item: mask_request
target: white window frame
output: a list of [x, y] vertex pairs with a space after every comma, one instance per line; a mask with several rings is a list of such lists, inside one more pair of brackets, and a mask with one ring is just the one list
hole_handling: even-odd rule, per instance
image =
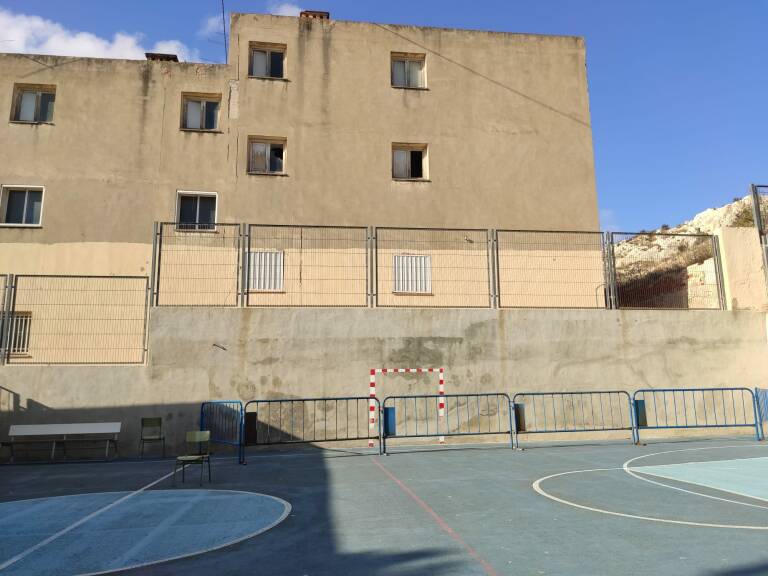
[[[11, 122], [25, 124], [53, 124], [54, 120], [39, 120], [40, 108], [42, 94], [52, 94], [54, 97], [54, 104], [53, 111], [54, 117], [56, 112], [55, 100], [56, 94], [56, 87], [52, 85], [48, 86], [18, 84], [14, 86], [11, 115]], [[35, 93], [35, 108], [32, 120], [21, 120], [21, 110], [22, 96], [24, 92], [30, 92]]]
[[[286, 168], [287, 164], [287, 139], [272, 137], [253, 136], [248, 138], [247, 153], [247, 173], [253, 175], [273, 175], [282, 176], [287, 174]], [[267, 145], [266, 154], [267, 171], [254, 171], [252, 165], [252, 154], [251, 152], [253, 144], [263, 144]], [[279, 145], [283, 148], [282, 167], [282, 171], [271, 171], [269, 165], [272, 145]]]
[[[285, 254], [283, 250], [266, 249], [262, 250], [252, 250], [248, 252], [248, 292], [271, 293], [283, 293], [285, 290], [284, 286], [285, 278]], [[256, 274], [264, 271], [263, 275]]]
[[[184, 232], [216, 232], [217, 228], [216, 224], [218, 221], [219, 207], [218, 192], [190, 190], [177, 190], [176, 198], [175, 221], [177, 231]], [[184, 196], [206, 196], [215, 198], [214, 221], [210, 228], [200, 228], [201, 225], [198, 221], [193, 227], [189, 224], [184, 224], [180, 222], [181, 198]], [[199, 217], [199, 203], [198, 205], [198, 219]], [[204, 226], [208, 226], [206, 223]]]
[[431, 256], [423, 254], [395, 254], [393, 257], [393, 293], [398, 294], [411, 294], [432, 295], [432, 275]]
[[[19, 185], [9, 184], [0, 186], [0, 227], [42, 228], [46, 195], [44, 186], [34, 185], [27, 185], [21, 184]], [[17, 223], [6, 223], [7, 197], [7, 192], [16, 190], [35, 191], [40, 191], [42, 194], [39, 222], [35, 224]], [[24, 212], [26, 213], [26, 196], [25, 199], [25, 208]]]
[[[30, 331], [32, 320], [32, 313], [25, 311], [12, 312], [8, 317], [5, 313], [0, 313], [0, 318], [4, 321], [0, 323], [6, 329], [4, 320], [10, 319], [10, 327], [7, 333], [9, 334], [8, 349], [8, 353], [12, 356], [29, 356]], [[21, 345], [18, 344], [21, 339]]]
[[[220, 132], [221, 99], [221, 95], [209, 94], [182, 93], [181, 122], [181, 130], [200, 132]], [[200, 119], [201, 128], [191, 128], [187, 126], [187, 106], [190, 101], [201, 102]], [[205, 128], [206, 108], [209, 103], [214, 103], [218, 105], [216, 117], [216, 126], [213, 128]]]
[[[423, 90], [427, 90], [426, 59], [426, 54], [416, 54], [410, 53], [392, 52], [390, 59], [390, 81], [391, 87], [400, 89]], [[394, 68], [395, 62], [404, 62], [405, 81], [404, 85], [394, 84]], [[410, 62], [421, 62], [421, 69], [420, 78], [421, 82], [418, 86], [411, 83]]]
[[[269, 80], [287, 80], [287, 45], [279, 44], [252, 42], [249, 44], [248, 59], [248, 77], [253, 78]], [[266, 76], [253, 74], [253, 54], [255, 51], [266, 52]], [[280, 53], [282, 56], [282, 76], [276, 77], [270, 75], [271, 69], [271, 57], [272, 53]]]
[[[393, 143], [391, 149], [391, 173], [393, 181], [429, 181], [428, 146], [425, 144], [401, 143]], [[409, 176], [405, 177], [399, 177], [395, 175], [395, 151], [403, 151], [407, 152], [407, 168]], [[421, 177], [413, 177], [409, 175], [412, 173], [411, 164], [411, 151], [420, 151], [422, 156], [422, 173]]]

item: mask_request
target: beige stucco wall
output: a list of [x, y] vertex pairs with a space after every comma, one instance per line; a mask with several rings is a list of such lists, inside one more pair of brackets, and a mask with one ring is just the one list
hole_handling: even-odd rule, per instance
[[[239, 14], [232, 18], [230, 65], [109, 60], [0, 54], [0, 114], [10, 113], [14, 83], [56, 85], [54, 124], [29, 125], [0, 121], [0, 183], [45, 186], [42, 227], [24, 229], [0, 227], [0, 262], [8, 272], [48, 272], [60, 262], [78, 261], [77, 269], [89, 274], [142, 273], [146, 258], [137, 258], [132, 246], [151, 243], [152, 221], [175, 219], [177, 190], [217, 192], [219, 221], [277, 224], [377, 225], [590, 230], [598, 227], [584, 48], [581, 38], [481, 32]], [[254, 135], [286, 137], [286, 176], [254, 176], [246, 174], [247, 138]], [[180, 131], [181, 92], [222, 94], [217, 133]], [[429, 182], [392, 182], [390, 162], [392, 142], [428, 143]], [[286, 44], [286, 77], [283, 81], [247, 78], [248, 43], [252, 41]], [[390, 52], [426, 53], [428, 90], [404, 90], [390, 87]], [[97, 258], [80, 258], [84, 243], [116, 243]]]
[[[134, 452], [140, 416], [163, 415], [171, 444], [179, 444], [184, 431], [198, 426], [199, 404], [203, 400], [367, 395], [369, 368], [430, 366], [446, 368], [446, 393], [494, 391], [605, 390], [672, 387], [763, 386], [768, 375], [765, 314], [758, 312], [552, 310], [298, 309], [153, 308], [150, 323], [150, 354], [147, 366], [102, 367], [86, 366], [7, 366], [0, 368], [0, 435], [14, 422], [63, 422], [119, 420], [125, 425], [121, 444], [125, 455]], [[381, 377], [378, 395], [435, 393], [435, 375]]]
[[718, 231], [721, 255], [723, 263], [723, 273], [727, 304], [729, 309], [741, 309], [768, 310], [768, 289], [759, 235], [755, 228], [742, 228], [726, 227]]

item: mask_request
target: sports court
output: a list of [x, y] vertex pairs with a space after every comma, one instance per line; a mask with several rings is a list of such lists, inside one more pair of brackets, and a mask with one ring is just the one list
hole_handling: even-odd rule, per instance
[[32, 464], [4, 467], [0, 480], [0, 564], [3, 574], [67, 575], [105, 573], [133, 567], [134, 574], [437, 574], [456, 575], [479, 574], [759, 574], [768, 572], [768, 552], [764, 545], [768, 530], [768, 445], [745, 437], [702, 440], [655, 441], [641, 446], [620, 442], [526, 444], [525, 450], [513, 450], [506, 444], [396, 445], [385, 456], [368, 449], [276, 448], [249, 450], [247, 465], [239, 465], [234, 454], [213, 458], [213, 482], [200, 487], [194, 472], [172, 487], [173, 460], [119, 461], [108, 463]]

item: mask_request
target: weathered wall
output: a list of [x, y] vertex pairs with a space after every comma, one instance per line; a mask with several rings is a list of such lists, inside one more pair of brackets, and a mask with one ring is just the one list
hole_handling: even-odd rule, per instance
[[[205, 400], [350, 395], [367, 395], [370, 367], [445, 366], [447, 392], [633, 389], [644, 387], [763, 386], [768, 376], [765, 314], [757, 312], [686, 311], [631, 311], [359, 309], [227, 309], [154, 308], [150, 324], [150, 352], [147, 366], [107, 367], [79, 366], [7, 366], [0, 368], [0, 434], [5, 435], [11, 422], [123, 420], [123, 452], [131, 453], [136, 444], [140, 416], [163, 415], [171, 444], [178, 444], [184, 431], [198, 425], [199, 403]], [[382, 378], [378, 395], [402, 393], [434, 393], [436, 386], [433, 377], [389, 376]]]
[[729, 309], [741, 309], [768, 310], [768, 290], [759, 235], [755, 227], [742, 228], [726, 227], [717, 232], [720, 240], [726, 298]]
[[[0, 123], [0, 184], [45, 186], [41, 227], [0, 227], [0, 273], [49, 273], [67, 263], [69, 274], [140, 274], [146, 270], [153, 221], [175, 220], [177, 190], [217, 192], [217, 219], [221, 222], [595, 230], [598, 225], [584, 45], [580, 38], [436, 29], [235, 13], [232, 22], [230, 64], [220, 65], [0, 54], [0, 115], [11, 112], [14, 83], [56, 85], [55, 121], [51, 124]], [[247, 174], [248, 136], [286, 137], [285, 177]], [[392, 142], [426, 143], [429, 147], [429, 182], [394, 182], [391, 176]], [[204, 133], [179, 129], [184, 92], [221, 94], [218, 131]], [[286, 79], [271, 80], [248, 77], [248, 46], [250, 41], [286, 44]], [[428, 90], [402, 90], [390, 86], [390, 53], [404, 51], [426, 54]], [[98, 243], [99, 258], [82, 257]]]

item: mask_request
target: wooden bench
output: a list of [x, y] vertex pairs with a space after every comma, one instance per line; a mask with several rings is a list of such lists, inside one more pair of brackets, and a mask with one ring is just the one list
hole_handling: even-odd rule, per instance
[[121, 430], [121, 422], [99, 422], [92, 423], [49, 424], [39, 425], [11, 425], [9, 431], [9, 445], [11, 452], [11, 463], [15, 459], [14, 446], [22, 444], [32, 444], [51, 443], [50, 457], [53, 462], [55, 458], [57, 445], [61, 445], [66, 459], [67, 443], [105, 442], [105, 460], [109, 459], [109, 448], [111, 443], [114, 447], [114, 454], [117, 455], [117, 446], [118, 436]]

